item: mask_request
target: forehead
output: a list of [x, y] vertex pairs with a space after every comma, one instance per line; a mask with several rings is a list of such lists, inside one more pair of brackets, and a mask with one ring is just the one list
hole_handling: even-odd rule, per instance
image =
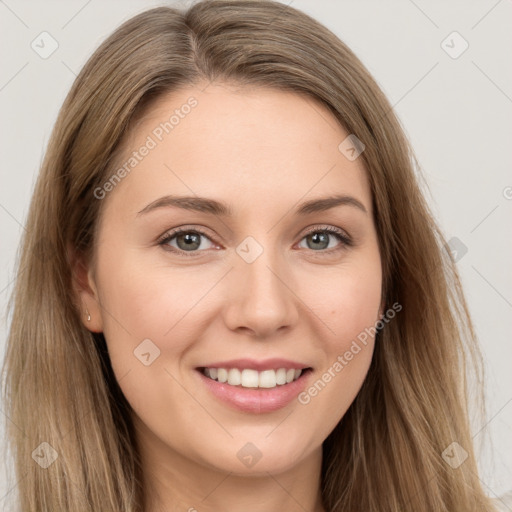
[[251, 88], [220, 84], [203, 84], [182, 89], [161, 97], [140, 118], [126, 139], [121, 154], [112, 172], [124, 167], [126, 177], [116, 186], [111, 199], [133, 203], [137, 207], [167, 193], [217, 197], [234, 205], [234, 210], [246, 209], [255, 205], [292, 204], [311, 197], [349, 193], [356, 196], [371, 212], [371, 199], [363, 159], [349, 160], [338, 147], [350, 135], [323, 104], [305, 95], [263, 87]]

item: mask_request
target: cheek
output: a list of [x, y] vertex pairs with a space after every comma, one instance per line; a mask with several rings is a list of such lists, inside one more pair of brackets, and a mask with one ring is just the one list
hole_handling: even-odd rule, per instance
[[378, 320], [381, 301], [381, 283], [380, 260], [373, 257], [359, 266], [354, 265], [332, 275], [330, 279], [322, 281], [326, 284], [321, 294], [318, 287], [309, 296], [310, 303], [318, 305], [314, 309], [323, 325], [322, 330], [325, 335], [318, 338], [318, 347], [324, 354], [322, 373], [329, 372], [320, 378], [333, 390], [343, 391], [338, 395], [344, 397], [343, 405], [340, 401], [340, 407], [346, 409], [357, 393], [370, 365], [374, 347], [375, 327]]
[[178, 269], [169, 265], [163, 266], [161, 262], [157, 264], [144, 258], [136, 251], [125, 250], [116, 252], [112, 246], [109, 251], [99, 255], [97, 273], [100, 300], [102, 304], [103, 330], [109, 350], [113, 367], [117, 367], [116, 373], [121, 375], [133, 367], [139, 369], [140, 364], [134, 357], [134, 351], [146, 339], [150, 339], [162, 353], [155, 362], [156, 366], [176, 360], [175, 356], [184, 353], [190, 345], [191, 341], [200, 337], [202, 330], [201, 320], [206, 322], [209, 317], [204, 308], [209, 299], [203, 300], [225, 271], [214, 266], [199, 269], [194, 265]]
[[381, 300], [381, 286], [380, 275], [378, 271], [372, 274], [346, 273], [331, 281], [331, 292], [325, 295], [325, 308], [319, 310], [319, 316], [323, 315], [327, 328], [322, 329], [326, 334], [321, 340], [320, 348], [324, 356], [322, 366], [304, 393], [298, 397], [301, 404], [305, 405], [305, 414], [311, 421], [316, 422], [318, 417], [324, 418], [319, 427], [327, 435], [338, 422], [353, 402], [363, 383], [371, 363], [375, 338], [375, 325], [379, 318], [378, 314]]
[[115, 317], [135, 336], [152, 336], [161, 337], [180, 321], [208, 289], [211, 285], [204, 275], [197, 272], [192, 273], [174, 272], [168, 269], [149, 269], [137, 268], [130, 272], [126, 272], [128, 265], [119, 265], [103, 281], [103, 299], [106, 309], [110, 309]]
[[337, 337], [343, 341], [343, 345], [356, 338], [369, 327], [374, 326], [378, 319], [378, 315], [381, 298], [381, 283], [377, 276], [368, 274], [368, 276], [359, 276], [344, 283], [338, 299], [338, 306], [332, 317], [334, 325], [333, 330], [337, 333]]
[[[347, 266], [319, 279], [309, 281], [308, 303], [317, 305], [314, 309], [323, 324], [326, 335], [323, 341], [329, 346], [329, 353], [347, 350], [353, 340], [373, 326], [379, 318], [379, 310], [381, 302], [381, 284], [380, 260], [372, 257], [369, 261]], [[315, 286], [311, 286], [314, 282]]]
[[113, 370], [125, 396], [134, 410], [150, 418], [152, 411], [162, 410], [162, 389], [168, 402], [185, 403], [189, 398], [175, 382], [172, 376], [178, 376], [174, 364], [188, 349], [192, 340], [199, 336], [197, 323], [189, 321], [194, 317], [195, 305], [211, 286], [210, 280], [196, 270], [185, 272], [148, 264], [134, 252], [124, 251], [123, 258], [103, 254], [97, 272], [100, 299], [102, 304], [103, 329]]

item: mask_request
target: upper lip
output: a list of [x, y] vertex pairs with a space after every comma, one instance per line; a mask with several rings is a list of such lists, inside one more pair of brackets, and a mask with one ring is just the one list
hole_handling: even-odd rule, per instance
[[282, 368], [289, 369], [303, 369], [310, 368], [310, 365], [304, 363], [281, 358], [274, 358], [262, 360], [258, 360], [245, 358], [237, 359], [227, 361], [213, 362], [201, 366], [198, 368], [221, 368], [230, 369], [234, 368], [241, 369], [251, 369], [259, 371]]

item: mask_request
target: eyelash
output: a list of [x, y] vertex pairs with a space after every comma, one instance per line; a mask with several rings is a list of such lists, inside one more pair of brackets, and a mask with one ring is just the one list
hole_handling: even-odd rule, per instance
[[[327, 226], [325, 227], [316, 227], [306, 232], [301, 239], [302, 240], [309, 235], [316, 233], [328, 233], [334, 235], [341, 243], [338, 247], [334, 248], [317, 251], [312, 251], [314, 252], [331, 254], [353, 246], [353, 242], [351, 238], [346, 235], [345, 232], [338, 228], [331, 226]], [[188, 233], [193, 232], [204, 236], [214, 243], [208, 234], [199, 228], [178, 228], [169, 232], [166, 232], [158, 241], [158, 245], [164, 247], [175, 237], [183, 233]], [[170, 246], [164, 250], [167, 250], [188, 257], [197, 257], [202, 251], [185, 251]]]

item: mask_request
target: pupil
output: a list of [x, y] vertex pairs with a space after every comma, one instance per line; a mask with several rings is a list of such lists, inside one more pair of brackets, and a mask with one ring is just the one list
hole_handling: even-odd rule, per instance
[[198, 248], [200, 244], [199, 235], [195, 233], [187, 233], [178, 237], [178, 241], [182, 239], [185, 243], [185, 250], [196, 249]]
[[[195, 233], [187, 233], [178, 237], [178, 245], [180, 240], [184, 241], [185, 250], [196, 249], [200, 246], [200, 238], [199, 234]], [[328, 235], [325, 233], [313, 233], [310, 238], [314, 246], [317, 246], [312, 248], [319, 248], [318, 245], [320, 245], [320, 248], [326, 248], [328, 245]]]
[[[315, 233], [311, 235], [311, 236], [313, 243], [314, 244], [318, 244], [322, 245], [323, 244], [327, 244], [328, 246], [328, 235], [325, 233]], [[324, 247], [323, 247], [321, 248], [326, 248]]]

